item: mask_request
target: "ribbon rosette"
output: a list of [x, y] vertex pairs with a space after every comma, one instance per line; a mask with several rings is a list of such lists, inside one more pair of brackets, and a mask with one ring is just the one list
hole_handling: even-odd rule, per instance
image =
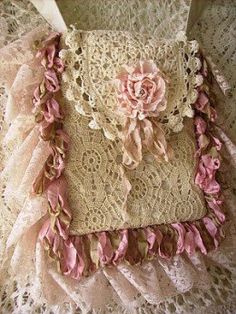
[[152, 61], [140, 61], [136, 66], [132, 67], [125, 65], [122, 70], [116, 78], [115, 82], [117, 87], [118, 109], [119, 113], [125, 116], [126, 121], [122, 131], [123, 149], [123, 164], [130, 169], [136, 168], [142, 159], [142, 151], [144, 147], [153, 154], [157, 161], [162, 161], [163, 160], [168, 161], [170, 156], [170, 150], [167, 146], [164, 132], [161, 127], [161, 125], [156, 119], [162, 111], [166, 110], [166, 82], [161, 72]]

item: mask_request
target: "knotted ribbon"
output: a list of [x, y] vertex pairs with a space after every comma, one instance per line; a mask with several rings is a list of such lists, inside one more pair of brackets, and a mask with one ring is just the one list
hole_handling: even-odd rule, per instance
[[143, 148], [144, 148], [154, 155], [155, 159], [159, 162], [163, 161], [168, 161], [172, 153], [170, 148], [168, 146], [165, 138], [165, 134], [159, 123], [153, 119], [146, 118], [142, 120], [127, 118], [125, 125], [122, 131], [123, 151], [123, 163], [127, 168], [131, 169], [135, 169], [141, 161], [143, 156]]

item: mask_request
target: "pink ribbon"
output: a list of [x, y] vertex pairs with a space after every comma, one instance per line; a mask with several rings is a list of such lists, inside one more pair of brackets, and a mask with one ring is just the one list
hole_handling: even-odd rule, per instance
[[214, 242], [215, 248], [217, 248], [219, 244], [219, 242], [217, 238], [218, 234], [218, 229], [217, 227], [211, 219], [212, 218], [206, 217], [205, 218], [204, 216], [203, 221], [207, 230], [211, 236]]
[[146, 234], [148, 245], [149, 254], [154, 255], [158, 254], [162, 258], [166, 259], [170, 258], [174, 251], [173, 241], [167, 234], [163, 234], [158, 227], [150, 227], [146, 229]]
[[67, 188], [67, 184], [65, 179], [62, 175], [61, 177], [51, 182], [47, 189], [47, 196], [50, 208], [51, 215], [53, 220], [55, 217], [55, 226], [59, 234], [62, 238], [67, 239], [68, 237], [68, 233], [69, 223], [71, 219], [71, 211], [70, 211], [67, 199], [67, 194], [66, 190]]
[[217, 158], [213, 158], [211, 155], [207, 154], [201, 157], [198, 167], [197, 173], [195, 178], [195, 182], [205, 193], [210, 194], [215, 194], [219, 193], [220, 189], [220, 184], [216, 181], [215, 176], [216, 170], [219, 168], [220, 164], [220, 160]]
[[83, 246], [83, 242], [81, 238], [79, 237], [70, 237], [69, 239], [64, 242], [63, 252], [63, 256], [61, 266], [62, 270], [65, 275], [69, 275], [73, 278], [77, 280], [79, 280], [81, 277], [85, 268], [84, 253]]
[[120, 242], [118, 247], [114, 254], [113, 262], [115, 265], [119, 263], [120, 261], [124, 259], [127, 252], [128, 246], [128, 230], [126, 229], [119, 231], [120, 238]]
[[58, 103], [55, 99], [51, 98], [46, 101], [45, 111], [43, 113], [45, 119], [48, 123], [52, 123], [57, 120], [62, 119], [62, 116], [60, 112], [60, 108]]
[[112, 260], [113, 256], [113, 250], [112, 245], [107, 232], [101, 232], [97, 234], [98, 238], [98, 252], [101, 264], [103, 265], [110, 264]]
[[54, 70], [53, 69], [49, 69], [44, 73], [45, 79], [45, 84], [46, 88], [49, 92], [53, 92], [54, 93], [58, 91], [59, 91], [60, 87], [58, 79], [56, 74]]
[[212, 199], [208, 201], [207, 200], [208, 205], [213, 211], [218, 219], [221, 223], [224, 223], [225, 219], [225, 215], [224, 214], [222, 211], [221, 206], [223, 201], [222, 200], [213, 198], [214, 199]]
[[176, 254], [181, 254], [185, 249], [185, 239], [186, 231], [184, 226], [182, 225], [184, 224], [179, 223], [176, 223], [172, 224], [172, 228], [173, 226], [174, 228], [178, 233], [177, 249]]
[[197, 100], [195, 104], [194, 105], [197, 110], [206, 114], [212, 122], [216, 122], [215, 121], [217, 118], [217, 114], [215, 110], [210, 104], [208, 95], [203, 91], [199, 91], [199, 95]]

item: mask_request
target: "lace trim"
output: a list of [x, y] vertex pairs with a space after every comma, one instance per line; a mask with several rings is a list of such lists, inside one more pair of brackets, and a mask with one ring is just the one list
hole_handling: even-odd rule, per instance
[[[195, 120], [197, 137], [199, 148], [197, 153], [200, 157], [195, 183], [204, 191], [209, 213], [202, 219], [191, 223], [175, 223], [167, 225], [150, 226], [146, 228], [128, 229], [110, 232], [106, 231], [80, 236], [70, 234], [69, 227], [72, 218], [67, 201], [66, 188], [66, 183], [62, 174], [64, 167], [64, 155], [67, 142], [64, 134], [61, 139], [63, 148], [56, 145], [55, 139], [58, 134], [62, 134], [61, 112], [58, 103], [52, 105], [53, 95], [49, 99], [52, 106], [46, 105], [43, 97], [50, 91], [54, 94], [60, 88], [56, 71], [47, 71], [56, 65], [61, 63], [57, 60], [59, 35], [51, 35], [45, 46], [40, 53], [45, 57], [42, 62], [45, 67], [45, 80], [35, 92], [34, 99], [37, 108], [44, 109], [40, 119], [40, 129], [42, 138], [49, 141], [53, 135], [52, 149], [53, 153], [49, 162], [45, 165], [42, 177], [36, 181], [42, 183], [34, 185], [37, 192], [46, 189], [48, 198], [50, 218], [45, 222], [40, 232], [40, 238], [49, 255], [57, 264], [59, 269], [62, 273], [75, 279], [79, 279], [100, 267], [111, 264], [115, 265], [122, 261], [126, 261], [131, 264], [137, 264], [147, 258], [152, 258], [158, 255], [164, 259], [185, 252], [191, 255], [197, 250], [206, 255], [209, 250], [218, 247], [220, 239], [223, 235], [220, 228], [226, 218], [221, 210], [220, 186], [215, 179], [216, 171], [220, 165], [218, 152], [221, 147], [219, 140], [211, 135], [209, 128], [211, 121], [215, 121], [216, 115], [214, 110], [210, 103], [210, 99], [208, 95], [208, 90], [204, 84], [198, 88], [198, 97], [194, 107], [196, 114]], [[208, 80], [206, 67], [204, 61], [201, 70], [200, 74]], [[48, 43], [52, 44], [53, 48], [47, 45]]]

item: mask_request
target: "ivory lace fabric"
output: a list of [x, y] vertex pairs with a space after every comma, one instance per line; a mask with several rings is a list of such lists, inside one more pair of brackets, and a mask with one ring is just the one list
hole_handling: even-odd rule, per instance
[[58, 5], [61, 10], [63, 17], [68, 25], [74, 25], [78, 29], [87, 31], [94, 30], [107, 30], [120, 31], [137, 32], [141, 34], [145, 34], [154, 35], [159, 38], [175, 38], [176, 34], [181, 31], [186, 31], [189, 11], [191, 2], [190, 0], [162, 0], [158, 1], [152, 0], [111, 0], [97, 0], [99, 1], [87, 0], [86, 2], [82, 0], [78, 0], [74, 2], [69, 1], [57, 0]]
[[[226, 149], [224, 153], [224, 167], [222, 171], [222, 181], [224, 185], [227, 209], [231, 212], [231, 222], [228, 226], [228, 236], [218, 251], [210, 254], [207, 258], [200, 255], [195, 255], [190, 259], [186, 256], [178, 256], [170, 261], [165, 261], [160, 258], [137, 266], [122, 264], [118, 267], [102, 269], [89, 278], [85, 278], [79, 283], [61, 276], [49, 262], [36, 236], [43, 222], [46, 211], [45, 201], [43, 197], [34, 201], [26, 199], [24, 194], [31, 185], [30, 179], [32, 173], [37, 173], [40, 160], [47, 157], [47, 146], [38, 140], [37, 129], [33, 128], [32, 119], [29, 113], [30, 103], [25, 97], [35, 86], [40, 78], [40, 73], [35, 72], [37, 65], [32, 62], [34, 52], [30, 52], [32, 48], [32, 42], [47, 30], [42, 27], [12, 46], [10, 55], [3, 50], [1, 63], [5, 72], [9, 63], [10, 71], [1, 79], [5, 82], [5, 87], [1, 91], [1, 98], [2, 108], [7, 108], [8, 115], [2, 114], [4, 141], [3, 149], [7, 148], [6, 167], [3, 174], [11, 180], [2, 182], [1, 215], [1, 262], [2, 266], [0, 278], [1, 284], [1, 312], [6, 313], [33, 313], [37, 312], [56, 313], [125, 313], [198, 313], [206, 310], [210, 313], [233, 313], [235, 309], [235, 237], [234, 212], [235, 196], [233, 192], [233, 181], [235, 177], [232, 166], [235, 161], [235, 148], [224, 133], [218, 130], [226, 144]], [[203, 21], [212, 29], [212, 23], [208, 17], [215, 11], [215, 6], [209, 6], [202, 17]], [[234, 13], [226, 2], [225, 6], [218, 6], [219, 13], [221, 9], [229, 15]], [[28, 14], [32, 16], [32, 20], [40, 24], [41, 17], [28, 9]], [[91, 134], [103, 136], [101, 131], [85, 129]], [[236, 114], [232, 111], [228, 113], [229, 121]], [[26, 122], [22, 131], [22, 119]], [[87, 126], [87, 120], [77, 115], [78, 119], [84, 119]], [[12, 60], [12, 55], [20, 56]], [[73, 106], [67, 110], [75, 110]], [[180, 132], [174, 136], [182, 136]], [[41, 212], [41, 208], [45, 208], [45, 212]], [[24, 89], [20, 88], [23, 81]], [[22, 5], [28, 5], [23, 0]], [[11, 125], [9, 130], [8, 127], [9, 121]], [[228, 25], [232, 27], [231, 21]], [[12, 194], [13, 189], [16, 193]]]

